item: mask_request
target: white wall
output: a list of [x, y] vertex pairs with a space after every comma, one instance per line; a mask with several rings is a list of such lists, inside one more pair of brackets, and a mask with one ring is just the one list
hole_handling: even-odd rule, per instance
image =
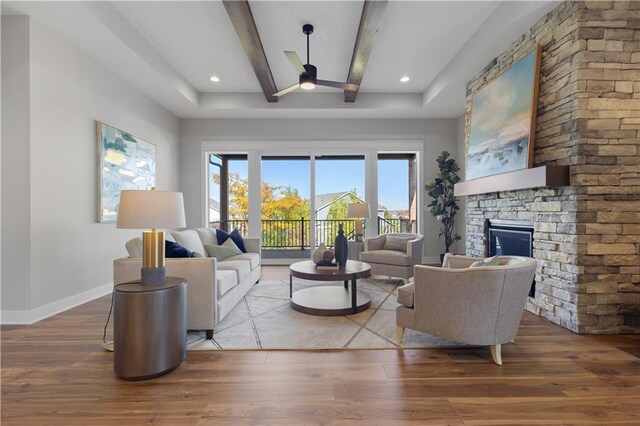
[[[422, 140], [425, 144], [425, 179], [430, 178], [435, 170], [435, 159], [442, 149], [456, 153], [457, 146], [456, 119], [378, 119], [374, 120], [360, 119], [340, 119], [336, 120], [320, 119], [311, 120], [298, 119], [185, 119], [180, 122], [181, 151], [180, 178], [181, 188], [184, 194], [187, 219], [187, 225], [191, 227], [204, 225], [202, 191], [203, 179], [201, 175], [201, 164], [202, 158], [200, 148], [201, 142], [262, 141], [266, 144], [275, 141], [300, 141], [301, 146], [312, 141], [353, 141], [364, 140], [389, 141], [389, 148], [393, 149], [393, 141]], [[425, 210], [425, 256], [436, 259], [444, 249], [444, 243], [438, 239], [437, 222]], [[418, 189], [424, 191], [424, 182], [418, 182]]]
[[[2, 294], [3, 322], [20, 310], [25, 309], [13, 295], [17, 288], [25, 287], [25, 280], [5, 279], [30, 274], [28, 281], [30, 319], [67, 307], [83, 298], [107, 290], [112, 280], [112, 260], [125, 255], [124, 242], [139, 232], [116, 229], [115, 224], [96, 223], [98, 190], [97, 149], [95, 120], [101, 120], [157, 144], [157, 188], [177, 190], [179, 186], [179, 122], [177, 118], [73, 47], [35, 20], [31, 20], [27, 39], [30, 47], [29, 86], [30, 94], [29, 135], [21, 140], [5, 138], [5, 127], [8, 123], [8, 116], [3, 114], [2, 193], [3, 223]], [[4, 232], [11, 215], [31, 216], [28, 229], [10, 235]], [[20, 264], [11, 262], [6, 246], [13, 243], [27, 244], [29, 255]], [[23, 64], [8, 57], [3, 46], [2, 55], [3, 74]], [[3, 16], [2, 40], [24, 41], [24, 33], [19, 38], [7, 37], [7, 21], [29, 19]], [[18, 161], [6, 153], [13, 150], [23, 150], [25, 141], [28, 151]], [[11, 174], [11, 166], [27, 173], [26, 180], [14, 178]], [[19, 208], [9, 203], [18, 194], [26, 195]], [[3, 108], [6, 95], [3, 88]]]
[[[464, 114], [456, 119], [456, 130], [457, 144], [456, 149], [452, 152], [460, 168], [459, 176], [463, 182], [465, 180], [466, 160], [465, 135], [465, 116]], [[458, 197], [458, 204], [460, 208], [456, 217], [455, 232], [461, 236], [461, 239], [453, 245], [452, 252], [459, 254], [466, 254], [466, 197]]]

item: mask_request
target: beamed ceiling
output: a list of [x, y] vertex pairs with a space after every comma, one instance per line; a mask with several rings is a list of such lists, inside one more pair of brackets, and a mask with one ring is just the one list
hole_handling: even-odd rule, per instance
[[[284, 1], [192, 2], [188, 1], [136, 2], [2, 2], [2, 14], [29, 15], [179, 117], [262, 118], [382, 118], [456, 117], [464, 113], [465, 82], [559, 2], [548, 1], [499, 2], [495, 1], [393, 1], [367, 2], [361, 1]], [[310, 62], [317, 66], [319, 79], [360, 84], [357, 92], [320, 87], [310, 91], [299, 90], [279, 98], [273, 97], [273, 93], [298, 82], [298, 73], [282, 51], [293, 50], [306, 62], [306, 39], [300, 27], [309, 22], [316, 28], [310, 40]], [[399, 81], [404, 75], [411, 77], [405, 84]], [[217, 84], [210, 80], [212, 74], [220, 78]]]

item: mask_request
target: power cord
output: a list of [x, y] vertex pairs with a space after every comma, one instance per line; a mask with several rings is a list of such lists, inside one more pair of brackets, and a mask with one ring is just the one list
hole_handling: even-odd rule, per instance
[[101, 345], [104, 349], [108, 351], [113, 352], [113, 340], [109, 342], [106, 341], [106, 336], [108, 324], [109, 324], [112, 313], [114, 301], [115, 288], [119, 285], [115, 285], [113, 291], [112, 291], [110, 307], [106, 324], [105, 325], [103, 331], [103, 341]]

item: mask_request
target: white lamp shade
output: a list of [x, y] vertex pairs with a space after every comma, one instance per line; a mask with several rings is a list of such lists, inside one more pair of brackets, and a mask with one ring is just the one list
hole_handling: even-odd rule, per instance
[[117, 223], [117, 228], [132, 229], [147, 229], [156, 228], [161, 229], [186, 227], [184, 208], [183, 195], [181, 192], [150, 190], [123, 190], [121, 192]]
[[346, 218], [369, 218], [370, 214], [369, 203], [349, 203], [347, 207]]

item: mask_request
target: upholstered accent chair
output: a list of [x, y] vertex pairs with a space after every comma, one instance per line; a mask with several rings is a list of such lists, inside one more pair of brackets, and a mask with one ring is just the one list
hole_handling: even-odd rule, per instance
[[405, 233], [399, 233], [395, 234], [386, 234], [364, 240], [364, 249], [360, 256], [360, 260], [371, 265], [371, 273], [374, 275], [383, 275], [402, 278], [405, 280], [413, 276], [413, 267], [422, 263], [423, 241], [423, 235]]
[[502, 365], [501, 345], [513, 341], [517, 333], [529, 290], [534, 279], [536, 268], [536, 262], [533, 258], [512, 256], [498, 256], [495, 261], [495, 266], [470, 267], [472, 263], [482, 259], [453, 255], [448, 253], [444, 258], [443, 267], [415, 266], [414, 282], [398, 288], [398, 304], [396, 310], [397, 333], [396, 338], [401, 343], [406, 328], [427, 333], [465, 344], [490, 346], [493, 359], [496, 364]]

